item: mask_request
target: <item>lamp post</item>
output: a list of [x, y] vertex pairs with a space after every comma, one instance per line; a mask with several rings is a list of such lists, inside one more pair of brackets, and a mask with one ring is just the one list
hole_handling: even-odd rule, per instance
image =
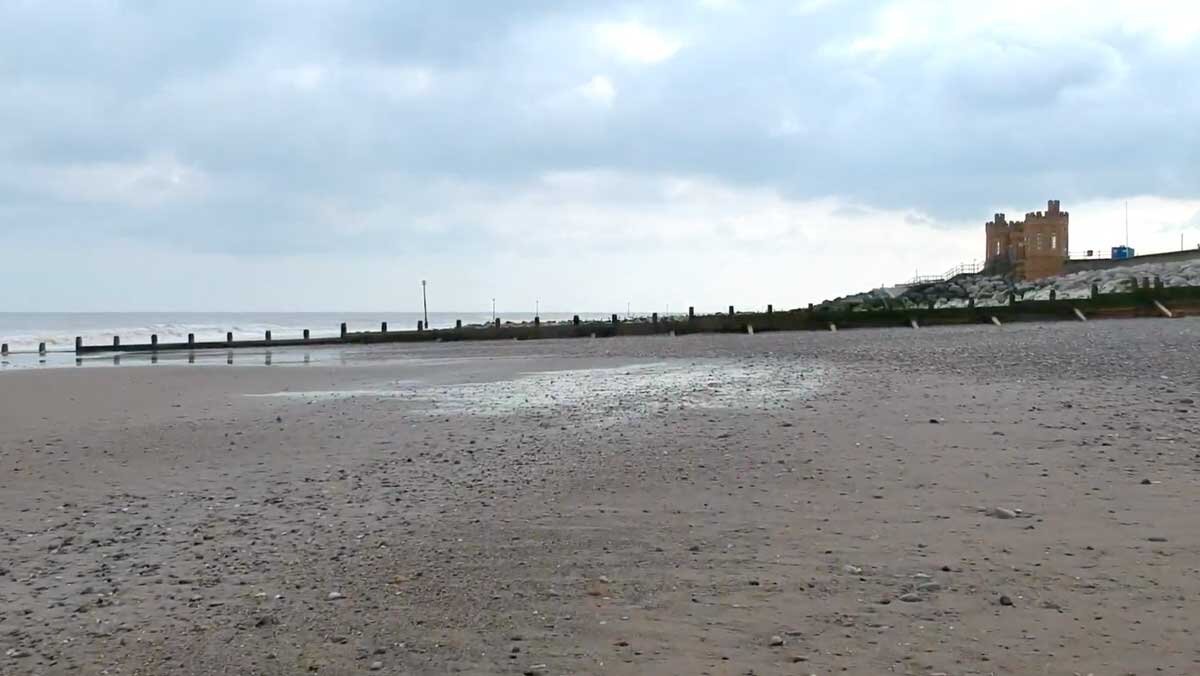
[[424, 315], [424, 327], [429, 328], [428, 310], [427, 305], [426, 288], [427, 284], [426, 280], [421, 280], [422, 288], [423, 305]]

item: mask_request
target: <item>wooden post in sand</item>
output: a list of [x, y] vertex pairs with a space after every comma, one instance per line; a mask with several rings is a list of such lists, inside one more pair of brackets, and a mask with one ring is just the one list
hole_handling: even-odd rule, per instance
[[499, 329], [501, 325], [501, 318], [497, 317], [496, 317], [494, 321], [494, 325], [496, 329]]
[[1049, 300], [1051, 301], [1055, 301], [1057, 297], [1056, 291], [1055, 289], [1051, 289], [1049, 293]]
[[611, 321], [614, 326], [618, 325], [619, 323], [619, 319], [617, 314], [612, 314], [611, 317]]
[[1099, 294], [1099, 285], [1094, 282], [1091, 286], [1091, 296], [1094, 300]]
[[735, 315], [735, 309], [733, 305], [730, 305], [728, 314], [731, 317]]
[[424, 324], [423, 320], [418, 320], [417, 325], [417, 331], [421, 333], [424, 329]]
[[535, 329], [536, 328], [540, 328], [540, 316], [535, 316], [533, 321]]
[[82, 337], [77, 336], [75, 339], [75, 353], [78, 354], [82, 352], [83, 342]]
[[343, 322], [340, 326], [340, 338], [345, 339], [347, 335], [347, 324]]
[[120, 347], [120, 337], [118, 336], [113, 336], [112, 347], [115, 349]]
[[457, 318], [455, 328], [457, 330], [461, 330], [462, 328], [462, 320]]
[[387, 333], [388, 331], [388, 326], [387, 322], [381, 322], [381, 326], [380, 331], [382, 333]]
[[653, 312], [655, 313], [652, 313], [652, 323], [656, 330], [659, 322], [659, 317], [657, 312]]
[[310, 330], [308, 329], [304, 329], [303, 332], [303, 340], [306, 342], [310, 340]]
[[152, 334], [151, 337], [151, 345], [153, 349], [157, 349], [158, 342], [158, 338], [157, 334]]
[[4, 344], [0, 344], [0, 356], [8, 356], [9, 352], [9, 347], [7, 343], [2, 343]]
[[228, 345], [232, 345], [233, 341], [233, 333], [231, 332], [227, 332], [226, 337], [226, 344]]
[[581, 321], [579, 315], [574, 315], [573, 318], [573, 325], [577, 327], [580, 326]]
[[272, 335], [270, 330], [266, 330], [268, 331], [265, 331], [265, 342], [269, 344], [272, 342]]
[[689, 306], [688, 313], [688, 320], [692, 322], [695, 318], [695, 313], [694, 306]]
[[194, 333], [189, 333], [187, 341], [189, 349], [194, 348], [195, 340]]
[[46, 345], [44, 342], [40, 342], [38, 348], [38, 354], [41, 356], [45, 356], [47, 351], [46, 349]]

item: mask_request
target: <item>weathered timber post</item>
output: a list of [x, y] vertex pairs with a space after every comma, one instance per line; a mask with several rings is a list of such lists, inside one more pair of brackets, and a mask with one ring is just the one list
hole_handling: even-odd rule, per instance
[[303, 340], [307, 342], [308, 341], [310, 340], [310, 330], [308, 329], [304, 329], [303, 332]]
[[381, 323], [380, 333], [387, 333], [388, 329], [388, 326], [386, 321]]
[[1051, 289], [1049, 293], [1049, 300], [1051, 301], [1055, 301], [1057, 297], [1057, 294], [1055, 289]]
[[347, 324], [343, 322], [340, 325], [340, 338], [344, 340], [347, 336]]
[[1150, 279], [1148, 276], [1144, 276], [1142, 280], [1142, 285], [1143, 289], [1147, 289], [1147, 291], [1150, 287]]
[[226, 344], [228, 345], [232, 345], [234, 340], [233, 335], [231, 331], [226, 333]]
[[75, 353], [78, 354], [82, 352], [83, 342], [82, 337], [77, 336], [75, 339]]
[[1138, 287], [1138, 281], [1136, 277], [1130, 278], [1129, 283], [1131, 291], [1137, 291]]
[[462, 320], [457, 318], [455, 328], [457, 330], [461, 330], [462, 328]]
[[1091, 285], [1091, 298], [1096, 299], [1099, 295], [1099, 286], [1096, 282]]
[[573, 318], [573, 325], [577, 327], [580, 326], [581, 322], [579, 315], [574, 315]]
[[612, 314], [611, 317], [611, 322], [613, 326], [617, 326], [619, 323], [619, 319], [617, 314]]
[[151, 337], [151, 345], [153, 349], [157, 349], [158, 342], [158, 338], [157, 334], [152, 334]]
[[38, 352], [40, 356], [45, 356], [47, 351], [46, 349], [46, 345], [44, 342], [40, 342], [38, 348]]
[[265, 342], [269, 344], [272, 340], [272, 333], [270, 330], [266, 330], [268, 331], [265, 331]]
[[968, 299], [968, 308], [970, 309], [974, 309], [975, 307], [975, 300], [973, 297]]
[[494, 321], [494, 325], [496, 329], [499, 329], [501, 325], [501, 319], [500, 317], [496, 317]]
[[9, 347], [7, 343], [2, 343], [4, 344], [0, 344], [0, 356], [8, 356], [9, 352]]
[[1164, 284], [1160, 276], [1154, 276], [1154, 288], [1157, 290], [1161, 290], [1164, 288]]
[[728, 313], [731, 317], [735, 315], [735, 309], [733, 305], [729, 305], [729, 311]]
[[1008, 305], [1014, 305], [1016, 301], [1016, 297], [1014, 292], [1010, 291], [1008, 294]]
[[194, 333], [189, 333], [187, 340], [189, 349], [194, 348], [195, 340]]
[[120, 337], [118, 336], [113, 336], [113, 339], [112, 344], [113, 348], [119, 348], [120, 346]]
[[540, 317], [535, 315], [534, 320], [534, 324], [535, 328], [540, 328]]
[[419, 332], [423, 332], [424, 330], [424, 324], [423, 320], [418, 320], [417, 325], [417, 331]]
[[655, 313], [652, 313], [652, 323], [655, 327], [656, 329], [659, 322], [659, 317], [657, 312], [653, 312]]

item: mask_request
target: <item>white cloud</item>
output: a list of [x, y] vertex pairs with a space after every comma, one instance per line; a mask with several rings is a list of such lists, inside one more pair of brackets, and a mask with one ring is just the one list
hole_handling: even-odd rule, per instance
[[319, 88], [325, 80], [327, 72], [323, 66], [310, 64], [308, 65], [294, 66], [277, 69], [272, 76], [275, 81], [301, 91], [313, 91]]
[[981, 36], [985, 39], [1015, 39], [1023, 42], [1051, 45], [1064, 41], [1104, 40], [1117, 35], [1141, 35], [1168, 46], [1186, 45], [1200, 37], [1200, 5], [1169, 0], [1010, 0], [996, 3], [946, 2], [939, 0], [894, 0], [881, 6], [874, 14], [869, 30], [831, 48], [836, 53], [882, 57], [903, 49], [934, 51], [941, 45], [964, 44]]
[[148, 208], [203, 199], [210, 191], [210, 180], [203, 170], [184, 164], [170, 154], [154, 156], [135, 162], [106, 162], [80, 163], [61, 167], [33, 169], [26, 177], [29, 189], [42, 190], [58, 199], [71, 202], [86, 202]]
[[586, 98], [597, 103], [607, 106], [611, 105], [617, 93], [616, 88], [611, 79], [606, 76], [600, 75], [596, 75], [586, 83], [578, 87], [576, 90]]
[[683, 42], [636, 21], [600, 23], [594, 27], [594, 32], [599, 48], [627, 62], [650, 64], [658, 63], [672, 58], [683, 46]]

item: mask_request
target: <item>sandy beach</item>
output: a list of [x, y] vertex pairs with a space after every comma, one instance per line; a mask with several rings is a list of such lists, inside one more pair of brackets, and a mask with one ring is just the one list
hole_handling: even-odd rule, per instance
[[0, 373], [0, 674], [28, 674], [915, 674], [1183, 675], [1200, 673], [1200, 421], [1200, 320], [1181, 319], [903, 330], [383, 346], [287, 367], [162, 363], [152, 366], [35, 368]]

